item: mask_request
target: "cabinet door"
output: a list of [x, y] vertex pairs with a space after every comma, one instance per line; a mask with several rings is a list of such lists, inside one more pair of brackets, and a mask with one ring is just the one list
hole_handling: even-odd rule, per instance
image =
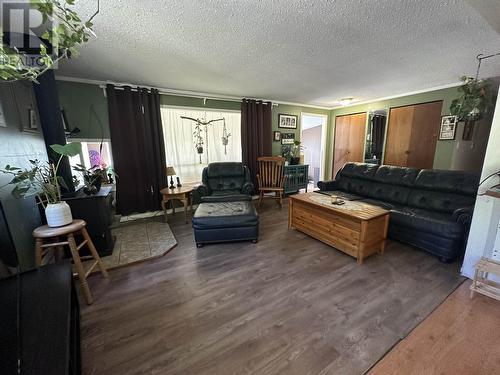
[[416, 105], [414, 111], [413, 121], [407, 165], [411, 167], [423, 169], [432, 169], [433, 167], [435, 153], [442, 112], [442, 101]]
[[334, 154], [332, 177], [335, 178], [338, 171], [347, 161], [349, 140], [349, 130], [350, 116], [337, 116], [335, 122]]
[[358, 113], [350, 116], [349, 133], [349, 137], [348, 162], [362, 162], [364, 159], [364, 152], [366, 132], [367, 113]]
[[357, 114], [338, 116], [336, 117], [335, 126], [334, 152], [333, 169], [333, 177], [334, 179], [339, 169], [341, 169], [346, 162], [359, 162], [363, 161], [364, 148], [366, 128], [366, 113], [359, 113]]
[[387, 132], [386, 147], [385, 151], [384, 164], [398, 166], [407, 166], [407, 162], [410, 151], [410, 145], [413, 119], [415, 108], [414, 106], [404, 106], [406, 107], [391, 108], [389, 115], [389, 123]]

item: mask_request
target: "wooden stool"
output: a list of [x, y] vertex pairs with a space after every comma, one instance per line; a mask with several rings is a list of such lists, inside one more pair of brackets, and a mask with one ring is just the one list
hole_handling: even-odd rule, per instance
[[[87, 277], [93, 270], [98, 265], [103, 277], [107, 278], [108, 274], [86, 229], [86, 221], [79, 219], [75, 219], [72, 223], [62, 227], [53, 228], [46, 225], [37, 228], [33, 231], [33, 235], [36, 240], [35, 251], [35, 263], [37, 267], [41, 266], [43, 256], [48, 253], [51, 248], [54, 249], [54, 254], [57, 260], [62, 256], [61, 251], [64, 245], [68, 245], [77, 271], [75, 276], [78, 276], [83, 293], [87, 304], [93, 304], [93, 299], [87, 281]], [[92, 255], [80, 257], [79, 250], [87, 244], [91, 254]], [[96, 259], [86, 272], [81, 261], [88, 259]], [[85, 240], [77, 246], [74, 235], [80, 232]], [[66, 241], [58, 240], [61, 236], [66, 236]]]
[[470, 288], [470, 297], [473, 298], [476, 292], [482, 294], [500, 301], [500, 283], [494, 281], [489, 279], [489, 275], [490, 273], [496, 276], [500, 276], [500, 262], [488, 258], [482, 257], [475, 266], [475, 272], [473, 282]]

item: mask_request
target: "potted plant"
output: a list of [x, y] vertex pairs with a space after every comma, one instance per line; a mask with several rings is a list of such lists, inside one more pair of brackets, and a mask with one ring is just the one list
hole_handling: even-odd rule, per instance
[[60, 188], [68, 188], [63, 178], [57, 175], [58, 170], [63, 157], [67, 156], [71, 157], [80, 154], [81, 150], [81, 143], [69, 143], [65, 145], [51, 145], [50, 148], [60, 156], [56, 164], [44, 163], [37, 160], [29, 160], [30, 167], [24, 169], [8, 165], [4, 169], [0, 171], [13, 176], [12, 180], [7, 184], [15, 185], [11, 193], [15, 198], [23, 198], [23, 197], [36, 194], [41, 195], [40, 203], [44, 205], [47, 224], [51, 227], [58, 227], [66, 225], [73, 221], [70, 207], [66, 202], [62, 200]]
[[301, 147], [301, 142], [295, 139], [294, 144], [291, 149], [292, 153], [292, 156], [290, 160], [290, 165], [298, 165], [300, 161], [300, 154], [303, 149], [302, 145]]
[[72, 168], [76, 171], [81, 173], [84, 181], [84, 186], [83, 190], [85, 194], [90, 195], [95, 194], [100, 191], [102, 180], [103, 169], [99, 166], [95, 166], [91, 168], [86, 168], [84, 165], [78, 164]]
[[458, 121], [473, 122], [477, 121], [483, 118], [493, 104], [494, 97], [491, 80], [480, 80], [464, 76], [460, 79], [465, 83], [457, 89], [461, 94], [459, 98], [453, 100], [450, 107], [450, 114], [458, 116]]
[[291, 164], [290, 163], [290, 161], [293, 156], [293, 154], [292, 147], [288, 145], [284, 145], [286, 146], [282, 146], [282, 153], [281, 151], [282, 157], [284, 157], [286, 160], [285, 165]]

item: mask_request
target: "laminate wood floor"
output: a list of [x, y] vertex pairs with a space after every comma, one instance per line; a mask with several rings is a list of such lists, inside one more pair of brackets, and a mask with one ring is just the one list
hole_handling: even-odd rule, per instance
[[385, 255], [370, 256], [361, 267], [356, 260], [304, 234], [287, 230], [287, 205], [281, 211], [274, 202], [264, 202], [261, 209], [260, 240], [256, 245], [248, 242], [213, 245], [196, 249], [191, 226], [183, 223], [182, 214], [169, 220], [179, 245], [164, 257], [136, 265], [110, 271], [110, 279], [104, 280], [98, 274], [90, 277], [89, 282], [95, 301], [91, 306], [82, 305], [82, 357], [84, 374], [126, 375], [131, 374], [222, 374], [361, 374], [367, 370], [443, 301], [464, 280], [459, 274], [459, 264], [442, 264], [433, 256], [396, 242], [389, 242]]
[[373, 368], [368, 375], [434, 375], [449, 374], [472, 375], [485, 375], [500, 374], [500, 302], [478, 294], [472, 299], [469, 298], [471, 281], [466, 281], [453, 294]]

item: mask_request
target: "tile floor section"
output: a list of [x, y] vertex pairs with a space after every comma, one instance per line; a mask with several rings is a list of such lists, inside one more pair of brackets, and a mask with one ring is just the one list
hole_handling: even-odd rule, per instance
[[112, 230], [112, 235], [116, 237], [115, 247], [112, 255], [104, 257], [102, 259], [106, 267], [110, 269], [162, 256], [175, 246], [177, 242], [168, 224], [161, 221], [151, 221], [141, 221], [137, 223], [131, 223], [123, 224]]

